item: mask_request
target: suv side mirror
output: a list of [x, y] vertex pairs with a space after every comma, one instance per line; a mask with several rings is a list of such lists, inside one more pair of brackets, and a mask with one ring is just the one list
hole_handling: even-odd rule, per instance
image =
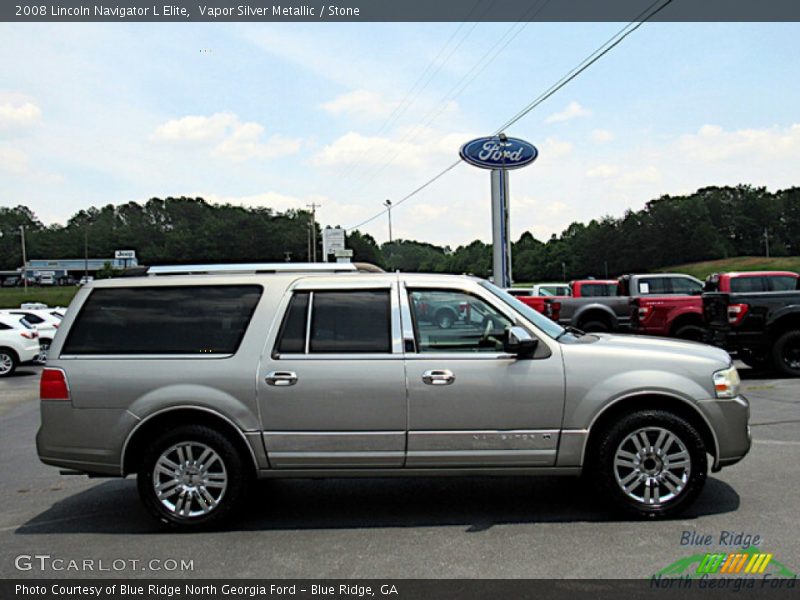
[[521, 327], [517, 326], [512, 326], [506, 330], [504, 342], [504, 352], [511, 354], [515, 354], [520, 357], [529, 357], [533, 355], [538, 345], [539, 340], [532, 336], [528, 331]]

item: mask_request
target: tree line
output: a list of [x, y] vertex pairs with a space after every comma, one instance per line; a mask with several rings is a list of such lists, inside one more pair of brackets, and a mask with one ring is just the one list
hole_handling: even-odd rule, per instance
[[[526, 231], [512, 246], [513, 276], [516, 281], [613, 276], [628, 272], [647, 271], [684, 263], [747, 255], [765, 255], [767, 239], [771, 256], [800, 256], [800, 187], [771, 192], [762, 187], [741, 185], [733, 187], [707, 187], [684, 196], [663, 196], [647, 203], [640, 211], [629, 210], [621, 217], [608, 216], [585, 223], [573, 223], [559, 235], [542, 242]], [[0, 269], [16, 269], [22, 263], [18, 226], [25, 226], [29, 258], [81, 258], [87, 246], [89, 257], [111, 257], [116, 249], [135, 249], [141, 265], [180, 264], [203, 262], [274, 262], [307, 260], [311, 221], [307, 210], [276, 211], [269, 208], [210, 204], [201, 198], [167, 198], [80, 210], [64, 224], [44, 225], [28, 207], [0, 208]], [[389, 270], [474, 274], [485, 278], [491, 274], [491, 245], [477, 240], [454, 249], [413, 240], [401, 240], [380, 244], [370, 235], [355, 230], [347, 234], [347, 244], [354, 252], [353, 260], [371, 262]], [[320, 225], [313, 223], [320, 256], [321, 252]]]

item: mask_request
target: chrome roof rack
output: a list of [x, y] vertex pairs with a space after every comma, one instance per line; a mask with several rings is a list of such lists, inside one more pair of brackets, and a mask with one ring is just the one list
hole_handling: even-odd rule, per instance
[[280, 263], [259, 263], [225, 264], [175, 265], [148, 267], [147, 276], [207, 274], [245, 274], [268, 273], [320, 273], [355, 272], [359, 270], [353, 263], [297, 263], [284, 262]]

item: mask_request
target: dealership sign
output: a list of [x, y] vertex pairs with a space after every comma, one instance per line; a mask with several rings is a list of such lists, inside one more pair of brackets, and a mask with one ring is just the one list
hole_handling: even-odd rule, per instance
[[460, 157], [465, 161], [477, 167], [489, 169], [514, 169], [526, 166], [534, 161], [538, 155], [538, 151], [535, 146], [526, 141], [516, 138], [494, 136], [479, 138], [468, 142], [459, 150]]
[[135, 250], [115, 250], [115, 259], [121, 260], [128, 260], [136, 258]]

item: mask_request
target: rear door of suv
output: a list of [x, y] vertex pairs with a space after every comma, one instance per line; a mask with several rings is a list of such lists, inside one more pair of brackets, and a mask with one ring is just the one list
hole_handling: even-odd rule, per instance
[[276, 334], [271, 335], [260, 364], [257, 385], [265, 445], [272, 468], [398, 468], [404, 465], [407, 423], [407, 407], [396, 276], [387, 275], [356, 280], [310, 278], [302, 280], [287, 292], [278, 311], [282, 320]]

